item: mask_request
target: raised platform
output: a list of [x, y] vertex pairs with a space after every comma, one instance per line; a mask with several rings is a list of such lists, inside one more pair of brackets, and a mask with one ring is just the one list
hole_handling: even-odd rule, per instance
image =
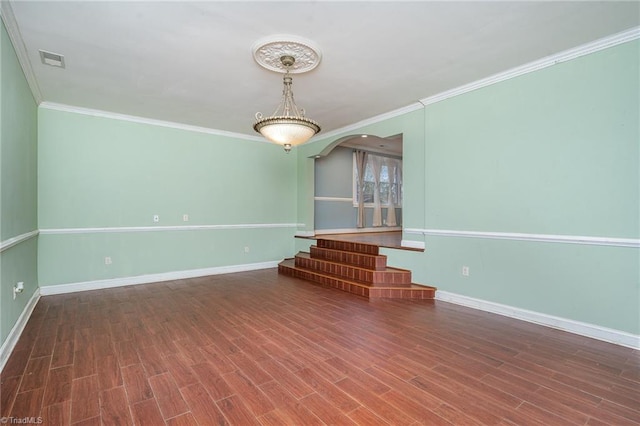
[[386, 266], [387, 257], [380, 254], [378, 245], [364, 243], [323, 239], [317, 239], [317, 245], [311, 246], [310, 252], [301, 252], [291, 259], [286, 259], [280, 263], [278, 269], [280, 273], [369, 298], [431, 299], [435, 297], [436, 288], [428, 286], [419, 285], [411, 283], [411, 271], [404, 269], [394, 268]]

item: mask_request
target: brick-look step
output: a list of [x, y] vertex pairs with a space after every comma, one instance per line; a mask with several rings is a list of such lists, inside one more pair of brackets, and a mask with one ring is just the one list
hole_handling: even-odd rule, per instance
[[383, 270], [377, 271], [321, 259], [315, 259], [311, 257], [310, 253], [300, 252], [295, 256], [295, 266], [306, 269], [348, 280], [362, 283], [371, 286], [380, 287], [378, 286], [389, 287], [407, 286], [411, 284], [411, 271], [403, 269], [393, 268], [387, 267]]
[[387, 257], [384, 255], [375, 255], [325, 248], [314, 245], [310, 247], [311, 257], [317, 259], [323, 259], [331, 261], [350, 265], [372, 270], [384, 270], [386, 267]]
[[370, 244], [345, 241], [317, 239], [317, 246], [323, 248], [346, 251], [365, 254], [374, 255], [379, 255], [379, 247], [376, 245]]
[[295, 265], [295, 259], [286, 259], [279, 264], [278, 269], [279, 273], [298, 278], [358, 295], [372, 299], [433, 299], [437, 288], [413, 284], [407, 285], [403, 287], [372, 287], [362, 283], [350, 281], [342, 278], [324, 274], [319, 272], [300, 268]]

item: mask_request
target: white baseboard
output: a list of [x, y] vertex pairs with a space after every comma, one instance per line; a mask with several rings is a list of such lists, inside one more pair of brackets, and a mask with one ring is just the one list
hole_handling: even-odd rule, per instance
[[7, 362], [31, 315], [40, 297], [40, 289], [37, 288], [28, 302], [0, 348], [0, 372], [3, 370]]
[[401, 240], [401, 246], [404, 247], [424, 250], [425, 248], [425, 243], [424, 241], [420, 241], [406, 240], [402, 239], [404, 240]]
[[46, 286], [40, 287], [40, 294], [44, 296], [110, 288], [133, 285], [145, 284], [157, 282], [168, 281], [206, 276], [249, 271], [262, 269], [277, 268], [279, 261], [268, 261], [259, 263], [236, 265], [170, 272], [137, 276], [83, 282]]
[[435, 295], [436, 300], [444, 301], [521, 320], [557, 329], [603, 341], [635, 349], [640, 351], [640, 336], [625, 332], [569, 319], [554, 316], [510, 306], [438, 290]]

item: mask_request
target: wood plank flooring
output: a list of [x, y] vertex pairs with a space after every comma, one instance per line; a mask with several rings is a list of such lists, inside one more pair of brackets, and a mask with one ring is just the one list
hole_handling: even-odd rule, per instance
[[512, 425], [640, 425], [640, 361], [638, 351], [438, 301], [371, 300], [315, 285], [268, 270], [77, 293], [41, 298], [1, 376], [0, 417], [40, 417], [45, 425], [204, 425], [225, 424], [248, 425], [464, 425], [487, 424]]

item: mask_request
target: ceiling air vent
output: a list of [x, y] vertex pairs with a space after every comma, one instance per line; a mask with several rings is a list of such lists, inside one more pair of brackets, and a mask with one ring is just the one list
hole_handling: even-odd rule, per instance
[[39, 50], [41, 60], [43, 64], [52, 66], [56, 67], [65, 68], [64, 60], [64, 56], [59, 54], [42, 50]]

